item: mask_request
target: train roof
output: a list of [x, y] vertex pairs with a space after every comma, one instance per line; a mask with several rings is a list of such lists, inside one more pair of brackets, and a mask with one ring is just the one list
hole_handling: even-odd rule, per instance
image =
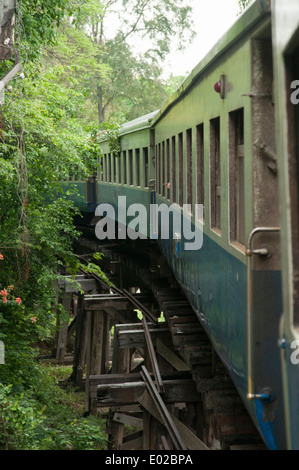
[[150, 128], [151, 126], [152, 121], [155, 117], [159, 111], [157, 110], [153, 112], [145, 115], [126, 123], [121, 127], [119, 131], [119, 135], [122, 136], [128, 133], [131, 133], [135, 131], [139, 131], [143, 129]]
[[232, 27], [225, 33], [210, 51], [199, 63], [182, 83], [177, 90], [166, 102], [156, 114], [151, 125], [155, 125], [171, 107], [187, 93], [191, 87], [195, 85], [202, 73], [215, 61], [247, 33], [259, 23], [265, 16], [270, 16], [271, 8], [270, 0], [256, 0], [253, 4], [249, 5], [240, 17], [236, 21]]

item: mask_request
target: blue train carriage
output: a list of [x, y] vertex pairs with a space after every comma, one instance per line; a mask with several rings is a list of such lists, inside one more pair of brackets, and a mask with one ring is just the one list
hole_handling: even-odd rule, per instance
[[281, 348], [281, 354], [287, 437], [287, 448], [299, 450], [299, 356], [298, 352], [299, 344], [299, 297], [298, 293], [299, 285], [299, 198], [298, 180], [299, 144], [298, 140], [299, 132], [299, 3], [295, 0], [275, 0], [272, 7], [273, 13], [273, 40], [274, 62], [274, 75], [276, 86], [276, 113], [277, 151], [280, 187], [281, 225], [282, 278], [283, 292], [283, 316], [280, 329], [279, 344]]
[[[275, 141], [275, 125], [273, 95], [273, 71], [270, 10], [267, 2], [256, 1], [244, 14], [189, 76], [177, 92], [160, 111], [154, 120], [157, 163], [157, 202], [177, 203], [183, 215], [183, 204], [190, 204], [193, 231], [203, 231], [203, 243], [199, 250], [184, 250], [186, 241], [181, 233], [180, 257], [173, 250], [173, 244], [167, 240], [159, 241], [166, 257], [210, 337], [213, 345], [226, 366], [264, 439], [270, 449], [285, 448], [285, 431], [279, 350], [277, 344], [281, 307], [281, 286], [278, 184]], [[165, 160], [170, 167], [170, 180], [165, 179]], [[195, 207], [203, 204], [203, 213]], [[165, 184], [169, 182], [169, 189], [166, 194]]]
[[[239, 19], [192, 72], [177, 91], [159, 111], [129, 123], [121, 129], [121, 154], [111, 155], [108, 142], [102, 142], [103, 159], [103, 173], [99, 181], [98, 202], [112, 204], [116, 210], [120, 196], [125, 197], [127, 206], [137, 202], [147, 207], [152, 201], [159, 206], [159, 212], [151, 213], [147, 228], [140, 231], [156, 238], [167, 260], [208, 334], [217, 353], [225, 365], [269, 449], [285, 449], [286, 445], [280, 352], [277, 343], [282, 306], [281, 281], [279, 198], [273, 81], [272, 28], [269, 1], [257, 0]], [[128, 219], [121, 219], [124, 225], [128, 224]], [[165, 207], [171, 208], [167, 214]]]
[[[110, 211], [106, 214], [117, 221], [115, 237], [121, 239], [125, 239], [128, 235], [130, 222], [136, 220], [135, 213], [130, 214], [130, 208], [139, 210], [136, 204], [140, 204], [146, 214], [146, 220], [135, 227], [131, 231], [130, 238], [135, 237], [132, 232], [136, 232], [136, 237], [149, 237], [150, 217], [150, 200], [154, 183], [154, 155], [153, 134], [151, 128], [151, 123], [157, 112], [156, 111], [134, 120], [122, 126], [119, 132], [121, 147], [121, 151], [117, 153], [111, 151], [109, 141], [104, 139], [100, 141], [103, 155], [102, 160], [102, 171], [98, 175], [98, 203], [101, 204], [109, 203], [113, 208], [113, 215]], [[96, 215], [100, 216], [107, 213], [102, 211], [100, 215], [97, 211]], [[100, 233], [97, 233], [97, 237], [101, 237]]]

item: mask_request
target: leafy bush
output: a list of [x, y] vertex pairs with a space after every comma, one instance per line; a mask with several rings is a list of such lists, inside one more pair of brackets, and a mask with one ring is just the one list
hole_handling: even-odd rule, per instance
[[98, 417], [83, 417], [84, 393], [75, 393], [73, 389], [62, 390], [57, 384], [59, 369], [51, 366], [38, 366], [37, 370], [39, 374], [39, 387], [30, 392], [14, 393], [12, 385], [6, 385], [0, 384], [0, 450], [98, 450], [106, 448], [107, 440], [103, 424]]

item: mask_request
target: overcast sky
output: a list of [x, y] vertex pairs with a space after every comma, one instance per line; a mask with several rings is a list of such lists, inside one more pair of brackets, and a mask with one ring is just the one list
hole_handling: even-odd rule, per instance
[[188, 46], [186, 50], [182, 53], [175, 53], [169, 58], [165, 67], [167, 74], [180, 75], [184, 75], [188, 72], [191, 72], [193, 69], [237, 19], [239, 8], [237, 0], [190, 0], [190, 4], [193, 5], [194, 17], [194, 29], [198, 33], [192, 44]]

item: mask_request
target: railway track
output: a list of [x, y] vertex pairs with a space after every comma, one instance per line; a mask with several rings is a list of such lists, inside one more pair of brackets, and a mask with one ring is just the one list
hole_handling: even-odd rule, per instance
[[[103, 267], [109, 278], [109, 271], [115, 273], [115, 265], [121, 266], [120, 272], [126, 273], [125, 278], [135, 279], [135, 286], [152, 294], [158, 306], [158, 313], [163, 312], [171, 338], [171, 349], [185, 363], [200, 396], [201, 400], [197, 407], [197, 415], [193, 430], [204, 444], [210, 449], [235, 450], [267, 450], [238, 393], [225, 368], [215, 352], [208, 337], [191, 306], [154, 243], [133, 243], [133, 245], [117, 243], [108, 243], [96, 248], [96, 244], [90, 235], [93, 229], [88, 229], [80, 242], [80, 248], [94, 249], [104, 254], [104, 263]], [[124, 296], [133, 303], [135, 307], [143, 312], [147, 320], [155, 323], [158, 317], [136, 302], [133, 297], [124, 286], [125, 280], [123, 274], [117, 280], [121, 286], [111, 289], [120, 295]], [[147, 381], [146, 371], [142, 371], [143, 379]]]

